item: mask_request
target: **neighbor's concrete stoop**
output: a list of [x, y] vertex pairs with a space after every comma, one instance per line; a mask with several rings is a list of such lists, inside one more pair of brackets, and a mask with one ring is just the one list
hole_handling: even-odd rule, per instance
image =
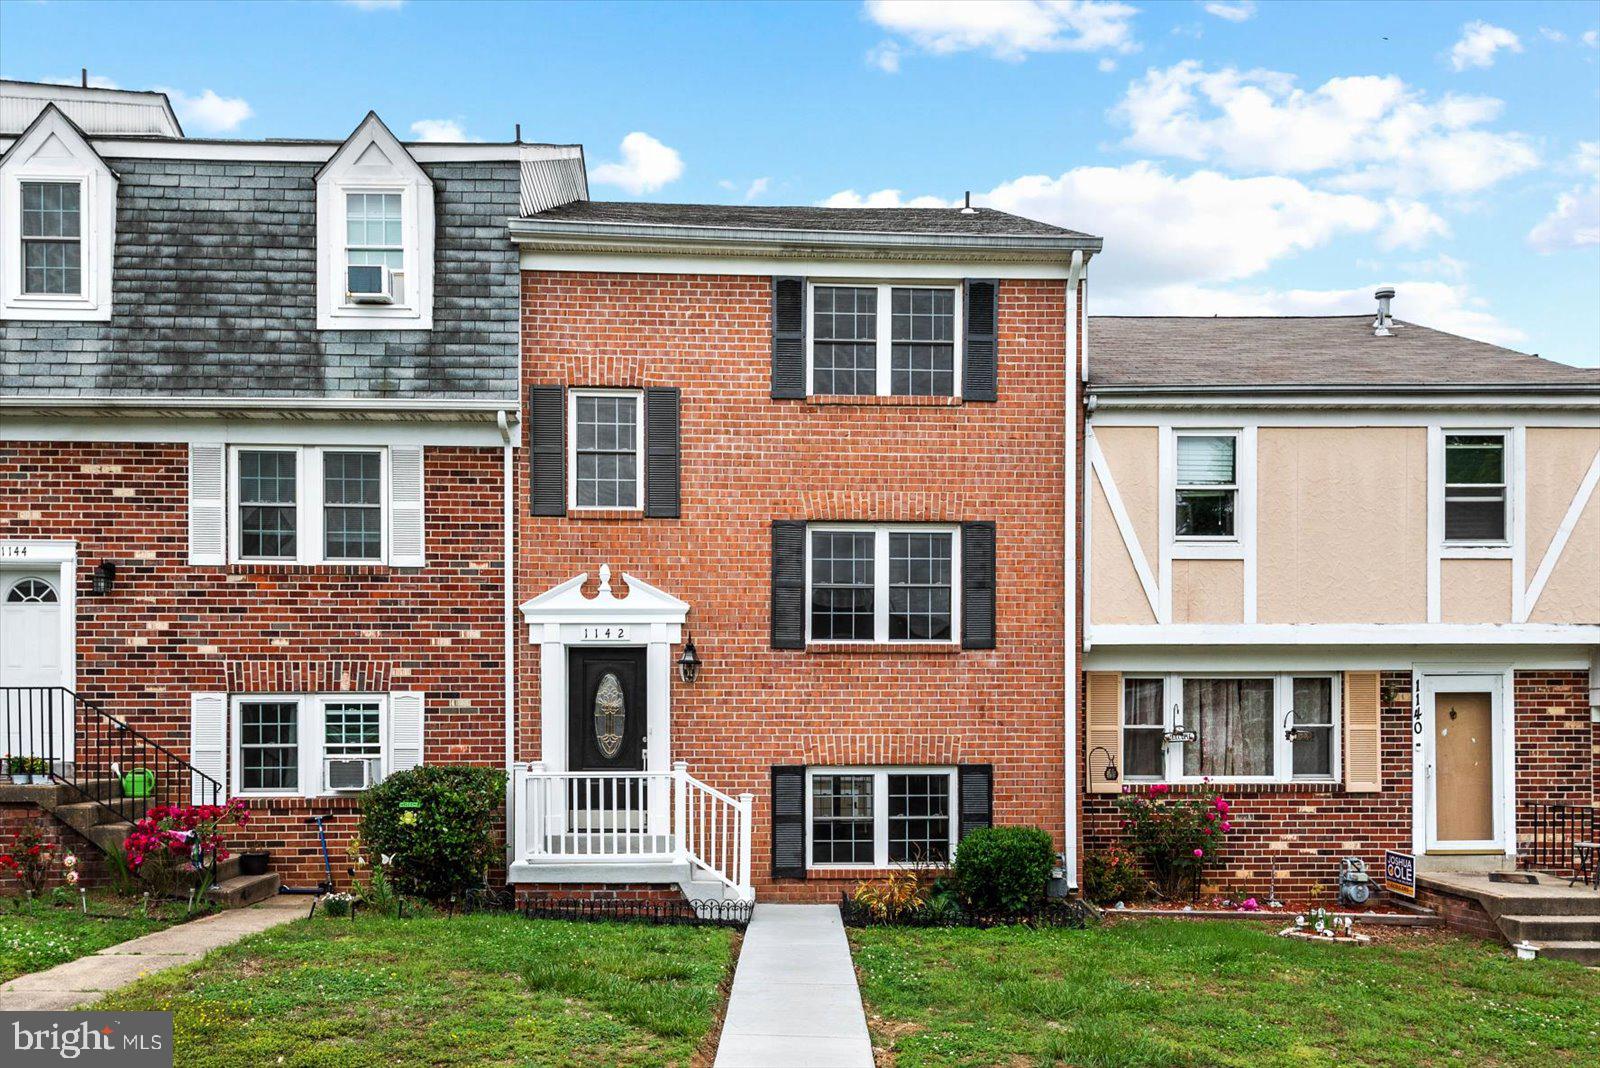
[[[1442, 898], [1474, 903], [1507, 942], [1533, 944], [1540, 955], [1600, 968], [1600, 892], [1581, 886], [1569, 886], [1566, 878], [1540, 873], [1518, 873], [1531, 881], [1503, 881], [1488, 873], [1451, 873], [1434, 871], [1418, 873], [1418, 888]], [[1469, 918], [1451, 924], [1484, 934]], [[1449, 920], [1452, 909], [1442, 909]]]

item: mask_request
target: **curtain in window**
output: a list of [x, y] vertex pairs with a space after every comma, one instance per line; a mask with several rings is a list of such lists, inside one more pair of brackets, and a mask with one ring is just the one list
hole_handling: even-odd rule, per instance
[[1184, 774], [1190, 776], [1239, 777], [1272, 775], [1273, 751], [1273, 679], [1219, 679], [1197, 678], [1183, 680], [1183, 707], [1184, 727], [1197, 733], [1196, 741], [1184, 745]]

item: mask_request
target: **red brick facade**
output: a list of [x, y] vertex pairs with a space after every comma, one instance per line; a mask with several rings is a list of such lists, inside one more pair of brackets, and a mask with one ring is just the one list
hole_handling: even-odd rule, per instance
[[[692, 605], [687, 623], [706, 666], [692, 686], [671, 680], [673, 758], [688, 761], [690, 773], [724, 792], [755, 794], [753, 877], [761, 900], [829, 900], [858, 880], [852, 872], [776, 882], [770, 875], [770, 769], [773, 765], [833, 762], [992, 763], [996, 822], [1039, 825], [1063, 839], [1063, 643], [1063, 466], [1066, 456], [1065, 286], [1060, 282], [1003, 280], [999, 298], [999, 402], [846, 404], [771, 399], [771, 278], [525, 272], [523, 280], [524, 384], [614, 387], [675, 386], [682, 390], [682, 519], [529, 517], [527, 472], [519, 480], [518, 599], [604, 563], [628, 571]], [[991, 520], [997, 525], [997, 646], [996, 650], [843, 648], [782, 651], [769, 648], [770, 525], [773, 520], [936, 521]], [[518, 644], [519, 760], [539, 758], [539, 654], [523, 630]]]
[[[1337, 786], [1291, 786], [1177, 787], [1177, 792], [1227, 796], [1233, 806], [1229, 814], [1233, 827], [1218, 865], [1205, 870], [1201, 892], [1263, 894], [1275, 886], [1280, 896], [1331, 898], [1337, 893], [1340, 859], [1351, 855], [1363, 858], [1372, 874], [1381, 873], [1384, 850], [1411, 851], [1413, 819], [1412, 770], [1412, 674], [1408, 669], [1382, 672], [1382, 791], [1375, 793], [1349, 793]], [[1593, 804], [1593, 757], [1587, 743], [1590, 731], [1586, 671], [1519, 671], [1514, 675], [1518, 805], [1554, 801]], [[1115, 794], [1088, 794], [1083, 801], [1085, 850], [1104, 849], [1119, 837]]]
[[[189, 753], [191, 692], [285, 692], [407, 689], [426, 693], [425, 760], [434, 763], [459, 762], [503, 766], [504, 740], [502, 451], [492, 447], [428, 447], [425, 455], [427, 566], [416, 570], [370, 565], [190, 565], [187, 561], [187, 445], [176, 443], [0, 443], [0, 539], [77, 540], [77, 691], [184, 757]], [[353, 798], [256, 800], [250, 829], [229, 836], [232, 847], [270, 849], [273, 867], [291, 885], [322, 878], [322, 863], [309, 814], [336, 812], [328, 827], [335, 874], [343, 883], [346, 849], [357, 820]], [[113, 593], [92, 597], [89, 572], [107, 559], [118, 565]]]

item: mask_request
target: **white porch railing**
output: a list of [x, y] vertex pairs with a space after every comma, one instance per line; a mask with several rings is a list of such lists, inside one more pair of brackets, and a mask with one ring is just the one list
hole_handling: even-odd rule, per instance
[[750, 880], [753, 795], [729, 796], [688, 775], [686, 762], [679, 762], [668, 772], [563, 772], [547, 770], [541, 762], [514, 766], [514, 840], [517, 859], [529, 864], [687, 863], [733, 890], [742, 900], [754, 899]]

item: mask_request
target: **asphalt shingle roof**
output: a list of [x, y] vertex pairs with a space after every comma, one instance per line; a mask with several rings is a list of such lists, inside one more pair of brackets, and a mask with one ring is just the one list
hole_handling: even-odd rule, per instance
[[788, 230], [974, 236], [1026, 236], [1088, 238], [1092, 235], [987, 208], [973, 209], [970, 213], [957, 208], [833, 208], [794, 206], [746, 206], [590, 201], [579, 201], [536, 214], [534, 219], [607, 224]]
[[1600, 370], [1575, 367], [1403, 321], [1389, 338], [1373, 336], [1373, 314], [1354, 316], [1306, 317], [1090, 317], [1090, 387], [1373, 386], [1600, 386]]

